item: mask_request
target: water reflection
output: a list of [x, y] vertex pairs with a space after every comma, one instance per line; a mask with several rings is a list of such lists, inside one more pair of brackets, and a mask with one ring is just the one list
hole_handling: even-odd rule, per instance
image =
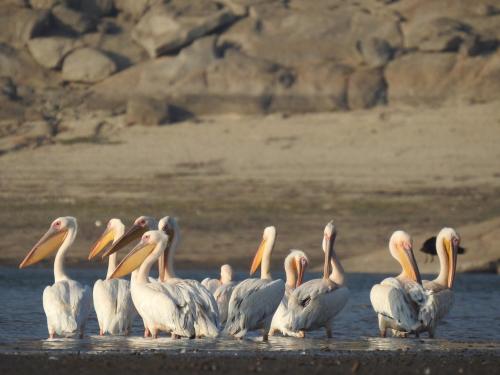
[[[348, 279], [351, 296], [347, 305], [336, 321], [334, 327], [334, 339], [326, 340], [323, 331], [308, 333], [305, 339], [281, 337], [271, 337], [269, 343], [263, 343], [256, 332], [243, 341], [226, 338], [191, 340], [185, 339], [173, 340], [164, 336], [156, 340], [142, 338], [143, 326], [139, 319], [135, 320], [131, 337], [101, 337], [96, 335], [98, 328], [95, 314], [91, 315], [87, 328], [87, 336], [83, 339], [65, 339], [43, 340], [47, 335], [46, 321], [42, 306], [42, 294], [45, 286], [52, 283], [52, 270], [34, 267], [28, 277], [17, 269], [0, 267], [0, 352], [28, 352], [37, 351], [102, 353], [107, 352], [133, 352], [137, 351], [222, 352], [231, 351], [240, 353], [260, 351], [276, 351], [313, 352], [327, 355], [338, 350], [389, 350], [393, 351], [475, 349], [500, 350], [500, 336], [498, 307], [500, 303], [500, 277], [493, 275], [458, 275], [455, 291], [455, 305], [450, 314], [438, 329], [438, 339], [430, 340], [425, 337], [420, 339], [378, 338], [377, 320], [369, 301], [369, 290], [373, 284], [383, 279], [384, 275], [350, 274]], [[73, 277], [89, 285], [102, 275], [102, 270], [90, 269], [76, 269], [69, 271]], [[185, 272], [180, 276], [194, 278], [202, 274]], [[247, 276], [241, 273], [240, 278]]]

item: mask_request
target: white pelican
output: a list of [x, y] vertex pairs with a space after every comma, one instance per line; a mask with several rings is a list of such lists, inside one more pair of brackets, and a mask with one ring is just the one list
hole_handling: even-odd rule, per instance
[[428, 322], [421, 331], [427, 331], [432, 339], [435, 335], [437, 324], [443, 317], [447, 315], [453, 304], [454, 298], [452, 289], [454, 281], [457, 261], [457, 256], [460, 245], [460, 237], [454, 229], [450, 228], [443, 228], [439, 233], [436, 239], [436, 249], [440, 264], [440, 271], [436, 279], [429, 281], [423, 280], [423, 286], [427, 293], [429, 299], [425, 307], [420, 310], [420, 321]]
[[285, 293], [278, 308], [277, 309], [273, 317], [269, 334], [271, 337], [277, 330], [285, 336], [303, 337], [303, 333], [291, 331], [289, 326], [288, 315], [288, 300], [294, 289], [302, 284], [304, 272], [309, 263], [308, 258], [304, 252], [300, 250], [291, 250], [290, 254], [285, 258], [284, 265], [286, 276], [286, 280]]
[[[114, 335], [122, 334], [129, 335], [133, 320], [137, 313], [133, 304], [130, 291], [130, 281], [122, 279], [113, 279], [111, 280], [97, 280], [94, 285], [93, 292], [93, 300], [100, 330], [99, 333], [101, 336], [107, 333]], [[106, 229], [102, 235], [93, 246], [88, 258], [90, 260], [97, 256], [112, 241], [115, 243], [125, 232], [125, 227], [121, 220], [114, 218], [109, 221]], [[113, 253], [109, 257], [107, 273], [106, 278], [109, 278], [117, 265], [117, 254]]]
[[426, 303], [427, 299], [422, 286], [420, 273], [414, 257], [412, 246], [412, 241], [409, 235], [403, 231], [397, 231], [392, 234], [389, 243], [389, 248], [391, 255], [402, 265], [402, 271], [400, 275], [391, 278], [387, 278], [380, 283], [373, 286], [370, 295], [370, 299], [373, 307], [378, 316], [378, 322], [381, 337], [386, 337], [386, 332], [387, 328], [392, 329], [393, 335], [406, 336], [410, 333], [414, 333], [418, 334], [421, 324], [419, 317], [419, 310]]
[[89, 287], [69, 278], [64, 269], [64, 259], [67, 251], [73, 243], [77, 233], [77, 220], [72, 217], [61, 217], [53, 221], [49, 229], [32, 249], [18, 267], [23, 268], [36, 263], [49, 256], [57, 250], [54, 265], [54, 284], [45, 288], [43, 295], [43, 305], [47, 319], [49, 338], [53, 338], [57, 335], [62, 336], [73, 336], [77, 334], [82, 338], [87, 320], [91, 309], [92, 299]]
[[261, 279], [252, 278], [244, 280], [235, 287], [231, 296], [228, 309], [228, 315], [224, 333], [240, 338], [244, 337], [247, 331], [263, 328], [263, 340], [267, 341], [272, 318], [283, 297], [285, 289], [285, 283], [280, 279], [272, 281], [270, 270], [270, 260], [276, 237], [276, 230], [274, 226], [265, 228], [262, 241], [259, 247], [252, 263], [250, 274], [254, 274], [260, 264], [261, 266]]
[[201, 284], [213, 294], [221, 285], [229, 283], [232, 281], [233, 273], [232, 267], [228, 263], [221, 266], [220, 276], [221, 274], [220, 279], [216, 279], [206, 278], [202, 280]]
[[288, 307], [290, 314], [290, 329], [295, 332], [300, 331], [305, 332], [325, 327], [327, 338], [332, 338], [332, 327], [334, 319], [339, 312], [343, 309], [349, 297], [349, 291], [344, 282], [344, 271], [342, 266], [336, 255], [334, 248], [334, 244], [336, 237], [336, 230], [332, 221], [325, 226], [322, 247], [325, 254], [324, 265], [323, 278], [311, 280], [303, 284], [294, 290], [289, 299]]
[[195, 329], [197, 337], [214, 337], [218, 336], [219, 318], [218, 306], [211, 292], [197, 280], [176, 278], [174, 268], [174, 256], [177, 248], [180, 242], [180, 232], [179, 227], [175, 218], [167, 215], [158, 222], [158, 229], [168, 235], [169, 241], [164, 256], [160, 258], [160, 262], [164, 262], [163, 267], [160, 265], [160, 281], [165, 284], [174, 285], [181, 289], [184, 293], [188, 293], [190, 302], [194, 304], [195, 314]]
[[140, 242], [133, 249], [120, 263], [109, 278], [115, 278], [124, 276], [139, 268], [137, 274], [131, 281], [131, 292], [133, 301], [147, 328], [151, 333], [153, 338], [157, 338], [159, 331], [171, 332], [173, 337], [195, 337], [195, 325], [193, 319], [193, 308], [181, 290], [175, 286], [157, 282], [151, 282], [148, 276], [151, 268], [165, 252], [169, 239], [167, 235], [161, 231], [155, 230], [144, 233]]

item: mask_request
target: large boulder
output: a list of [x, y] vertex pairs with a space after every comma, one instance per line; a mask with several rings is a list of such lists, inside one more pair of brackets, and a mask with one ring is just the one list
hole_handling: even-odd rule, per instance
[[82, 48], [74, 51], [65, 58], [62, 70], [62, 78], [67, 81], [72, 81], [88, 83], [94, 83], [102, 80], [113, 74], [117, 70], [115, 63], [107, 56], [98, 50], [91, 48]]
[[197, 14], [178, 15], [165, 5], [152, 7], [141, 19], [132, 31], [132, 36], [139, 44], [143, 46], [151, 57], [156, 57], [163, 54], [177, 51], [181, 48], [199, 38], [214, 31], [214, 30], [231, 24], [237, 18], [231, 10], [225, 8], [206, 14], [197, 15]]
[[442, 103], [449, 94], [450, 84], [448, 78], [456, 63], [458, 57], [453, 53], [412, 53], [403, 56], [389, 63], [385, 71], [385, 75], [388, 86], [388, 97], [389, 103], [403, 103], [412, 105], [427, 104], [437, 104]]
[[159, 125], [170, 122], [172, 119], [171, 108], [167, 102], [163, 100], [158, 100], [150, 97], [142, 96], [135, 96], [127, 101], [126, 116], [126, 121], [127, 125], [135, 125], [152, 126]]
[[5, 42], [17, 46], [23, 46], [27, 41], [44, 33], [50, 26], [50, 12], [43, 10], [36, 10], [24, 8], [10, 7], [0, 7], [0, 42]]
[[49, 69], [55, 69], [60, 67], [64, 57], [76, 47], [77, 43], [74, 39], [63, 37], [45, 37], [43, 38], [37, 38], [31, 39], [28, 43], [28, 49], [35, 60], [42, 66]]
[[470, 26], [457, 20], [444, 17], [441, 18], [427, 19], [410, 23], [404, 30], [405, 36], [405, 44], [407, 48], [415, 48], [424, 51], [436, 52], [457, 51], [463, 42], [474, 37], [473, 32]]
[[68, 31], [76, 33], [81, 34], [94, 30], [96, 25], [94, 20], [85, 13], [79, 12], [64, 5], [61, 4], [54, 7], [51, 11], [54, 18], [59, 26]]
[[348, 105], [349, 109], [366, 109], [378, 105], [386, 104], [386, 90], [387, 86], [384, 79], [383, 72], [381, 69], [360, 69], [353, 72], [349, 77], [348, 90]]
[[117, 10], [126, 14], [133, 19], [136, 20], [143, 16], [146, 11], [153, 5], [160, 2], [162, 0], [114, 0], [114, 5]]

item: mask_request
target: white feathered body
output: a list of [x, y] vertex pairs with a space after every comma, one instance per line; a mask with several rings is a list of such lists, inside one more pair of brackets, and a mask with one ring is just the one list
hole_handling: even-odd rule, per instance
[[266, 335], [269, 330], [272, 318], [282, 299], [285, 291], [285, 283], [279, 279], [274, 281], [266, 279], [246, 279], [237, 285], [233, 291], [229, 302], [227, 322], [225, 328], [226, 333], [239, 338], [243, 337], [248, 331], [264, 328]]
[[47, 319], [47, 323], [49, 334], [54, 333], [60, 336], [64, 336], [68, 337], [83, 333], [92, 305], [92, 298], [90, 288], [70, 279], [55, 282], [52, 286], [47, 286], [43, 293], [43, 306]]
[[229, 302], [232, 294], [237, 284], [236, 282], [227, 282], [229, 283], [222, 284], [215, 290], [213, 294], [217, 304], [219, 313], [219, 321], [221, 326], [224, 326], [226, 323], [228, 314]]
[[222, 285], [221, 281], [217, 279], [206, 278], [202, 280], [201, 283], [206, 289], [210, 291], [210, 293], [214, 294], [218, 287], [219, 287]]
[[423, 287], [418, 283], [412, 280], [403, 278], [387, 278], [380, 283], [373, 286], [370, 293], [370, 299], [373, 307], [379, 318], [379, 327], [381, 331], [389, 328], [397, 332], [408, 333], [420, 331], [422, 324], [419, 314], [421, 309], [428, 303], [428, 296]]
[[294, 289], [286, 285], [284, 295], [276, 311], [273, 316], [270, 329], [270, 335], [277, 331], [281, 332], [284, 336], [288, 336], [299, 337], [302, 335], [297, 332], [290, 330], [290, 316], [288, 306], [290, 296]]
[[133, 320], [137, 314], [136, 310], [132, 301], [130, 289], [130, 281], [122, 279], [112, 279], [110, 280], [97, 280], [94, 285], [93, 292], [93, 297], [94, 305], [100, 329], [102, 333], [108, 333], [114, 335], [129, 334]]
[[295, 332], [300, 330], [305, 331], [310, 331], [324, 327], [330, 329], [337, 314], [343, 309], [347, 302], [349, 297], [349, 292], [348, 288], [344, 286], [340, 286], [328, 279], [322, 278], [308, 281], [297, 288], [291, 294], [288, 302], [288, 306], [290, 317], [290, 329]]
[[183, 288], [189, 296], [189, 302], [192, 306], [194, 313], [195, 331], [197, 337], [217, 337], [219, 332], [219, 313], [217, 304], [212, 293], [199, 282], [195, 280], [187, 279], [172, 279], [171, 283], [175, 283], [179, 288]]
[[419, 320], [423, 322], [421, 331], [428, 331], [432, 338], [433, 337], [438, 324], [450, 311], [454, 303], [454, 295], [452, 290], [434, 281], [427, 281], [423, 280], [423, 286], [427, 296], [427, 300], [424, 306], [419, 310]]
[[147, 329], [151, 332], [162, 331], [185, 337], [195, 337], [194, 309], [193, 304], [189, 302], [190, 295], [188, 291], [175, 285], [171, 285], [167, 283], [142, 283], [132, 282], [131, 287], [131, 294], [133, 302]]

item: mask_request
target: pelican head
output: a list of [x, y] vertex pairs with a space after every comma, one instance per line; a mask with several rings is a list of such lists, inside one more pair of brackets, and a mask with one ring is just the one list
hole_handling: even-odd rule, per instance
[[133, 226], [110, 247], [102, 256], [103, 258], [112, 254], [124, 247], [133, 241], [139, 239], [146, 231], [151, 230], [156, 228], [156, 221], [153, 217], [147, 216], [139, 216], [134, 222]]
[[109, 219], [109, 221], [105, 230], [101, 236], [94, 244], [89, 254], [88, 259], [91, 260], [103, 251], [103, 250], [109, 243], [122, 236], [125, 230], [125, 226], [121, 220], [116, 218]]
[[35, 245], [20, 264], [19, 268], [23, 268], [39, 262], [52, 254], [61, 247], [71, 229], [76, 231], [77, 227], [77, 220], [73, 217], [68, 216], [64, 217], [59, 217], [52, 222], [49, 229]]
[[232, 268], [229, 264], [225, 264], [221, 266], [221, 278], [220, 280], [222, 284], [225, 284], [231, 282], [233, 277], [233, 272]]
[[155, 258], [159, 258], [163, 252], [168, 242], [168, 236], [162, 232], [157, 230], [148, 231], [143, 234], [140, 242], [127, 254], [108, 278], [108, 279], [124, 277], [139, 267], [149, 255], [153, 254]]
[[443, 228], [439, 233], [436, 239], [436, 250], [441, 264], [445, 264], [448, 268], [447, 277], [447, 282], [448, 288], [452, 288], [454, 282], [456, 269], [458, 248], [460, 244], [460, 237], [456, 231], [452, 228]]
[[262, 240], [255, 255], [251, 266], [250, 275], [253, 275], [261, 264], [265, 251], [271, 252], [273, 247], [276, 236], [276, 228], [273, 226], [269, 226], [264, 229]]
[[162, 231], [170, 237], [173, 237], [178, 231], [178, 226], [176, 218], [172, 216], [164, 216], [158, 223], [158, 230]]
[[322, 244], [322, 248], [325, 253], [328, 249], [328, 244], [330, 240], [334, 243], [337, 235], [337, 231], [335, 225], [333, 224], [333, 220], [326, 224], [324, 231], [324, 234]]
[[420, 284], [422, 283], [420, 273], [413, 253], [412, 240], [409, 234], [401, 230], [393, 232], [389, 242], [389, 247], [391, 255], [400, 263], [403, 269], [403, 275], [411, 279]]
[[295, 288], [301, 285], [303, 281], [303, 278], [305, 271], [309, 264], [309, 260], [307, 256], [303, 251], [294, 249], [293, 248], [285, 259], [284, 266], [287, 273], [293, 270], [293, 272], [296, 276], [296, 283], [292, 286]]

